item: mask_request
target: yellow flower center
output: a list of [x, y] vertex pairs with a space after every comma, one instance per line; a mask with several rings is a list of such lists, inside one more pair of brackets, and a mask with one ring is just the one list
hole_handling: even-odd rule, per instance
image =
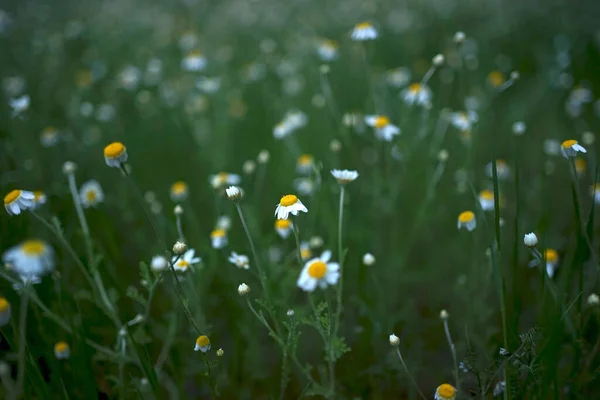
[[55, 344], [54, 348], [57, 353], [63, 353], [68, 350], [69, 347], [67, 343], [63, 341], [60, 341]]
[[188, 53], [188, 57], [193, 58], [197, 58], [202, 56], [202, 53], [198, 50], [193, 50]]
[[42, 191], [34, 191], [34, 199], [35, 201], [39, 201], [44, 195], [44, 192]]
[[90, 202], [95, 202], [97, 198], [97, 193], [93, 190], [88, 190], [85, 195], [87, 200]]
[[415, 94], [421, 90], [421, 85], [418, 83], [412, 83], [408, 88], [409, 93]]
[[452, 385], [448, 384], [443, 384], [438, 387], [437, 391], [438, 395], [442, 397], [443, 398], [451, 398], [456, 395], [456, 390]]
[[26, 241], [21, 244], [21, 247], [22, 251], [28, 255], [39, 255], [43, 253], [45, 249], [46, 246], [44, 242], [40, 240], [35, 239], [31, 239]]
[[7, 205], [12, 203], [19, 198], [21, 194], [21, 190], [14, 190], [10, 192], [4, 197], [4, 204]]
[[552, 263], [556, 262], [558, 259], [558, 254], [556, 250], [552, 249], [547, 249], [545, 252], [545, 257], [547, 262]]
[[461, 213], [458, 218], [460, 223], [465, 223], [469, 222], [473, 220], [475, 216], [473, 212], [471, 211], [465, 211]]
[[565, 148], [570, 148], [576, 144], [578, 143], [576, 142], [578, 141], [570, 139], [572, 140], [566, 140], [562, 143], [562, 147]]
[[210, 342], [209, 338], [205, 335], [202, 335], [198, 337], [196, 341], [196, 344], [201, 347], [205, 347], [209, 345], [210, 343]]
[[291, 224], [290, 220], [276, 220], [275, 223], [275, 228], [278, 229], [287, 229], [289, 228]]
[[356, 29], [367, 29], [372, 28], [372, 26], [370, 22], [362, 22], [356, 25]]
[[228, 173], [224, 172], [220, 172], [218, 175], [218, 180], [220, 184], [223, 184], [227, 182], [228, 178]]
[[374, 125], [377, 128], [382, 128], [388, 125], [389, 125], [390, 122], [388, 118], [384, 116], [377, 116], [375, 120]]
[[320, 44], [324, 47], [328, 49], [335, 50], [338, 46], [337, 47], [337, 42], [333, 40], [325, 40]]
[[5, 312], [9, 309], [10, 305], [8, 301], [3, 297], [0, 297], [0, 312], [4, 313]]
[[303, 248], [305, 249], [301, 249], [301, 255], [302, 259], [308, 259], [312, 254], [311, 250], [308, 248]]
[[297, 162], [299, 165], [306, 166], [312, 164], [313, 160], [313, 157], [309, 154], [303, 154], [298, 158]]
[[492, 191], [490, 190], [484, 190], [480, 192], [480, 198], [487, 201], [494, 200], [494, 195]]
[[322, 279], [325, 275], [327, 271], [327, 267], [325, 263], [319, 260], [312, 263], [308, 268], [308, 274], [313, 278], [318, 279]]
[[218, 238], [223, 237], [226, 235], [226, 231], [223, 229], [216, 229], [211, 232], [211, 238]]
[[190, 266], [190, 263], [188, 261], [184, 260], [180, 260], [177, 262], [177, 266], [182, 268], [186, 268]]
[[171, 191], [176, 194], [180, 194], [186, 192], [188, 188], [186, 183], [182, 181], [176, 181], [171, 187]]
[[286, 195], [281, 198], [280, 203], [281, 206], [286, 207], [296, 204], [298, 201], [298, 200], [297, 196], [289, 194], [290, 195]]
[[499, 71], [496, 70], [491, 72], [488, 75], [488, 80], [491, 85], [495, 87], [497, 87], [501, 85], [505, 82], [505, 78], [503, 73]]
[[115, 142], [110, 144], [104, 148], [104, 156], [108, 158], [114, 158], [118, 157], [124, 153], [126, 149], [124, 145], [119, 142]]

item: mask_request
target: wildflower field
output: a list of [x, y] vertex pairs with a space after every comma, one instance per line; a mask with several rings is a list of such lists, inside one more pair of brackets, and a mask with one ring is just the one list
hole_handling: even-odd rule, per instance
[[599, 223], [595, 204], [600, 204], [597, 132], [600, 125], [600, 7], [592, 1], [447, 1], [175, 0], [65, 1], [33, 0], [0, 3], [0, 188], [6, 209], [0, 217], [0, 399], [494, 399], [600, 399]]

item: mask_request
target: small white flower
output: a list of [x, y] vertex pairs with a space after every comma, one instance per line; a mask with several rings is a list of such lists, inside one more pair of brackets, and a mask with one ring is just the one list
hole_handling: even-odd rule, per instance
[[432, 63], [435, 67], [439, 67], [444, 63], [445, 59], [445, 58], [443, 54], [436, 54], [432, 59]]
[[237, 290], [239, 295], [241, 296], [245, 296], [246, 295], [250, 292], [250, 288], [247, 284], [243, 283], [239, 285]]
[[319, 236], [312, 236], [309, 241], [309, 245], [311, 249], [315, 249], [319, 248], [323, 246], [324, 242], [323, 238]]
[[239, 187], [235, 186], [231, 186], [226, 189], [226, 194], [229, 200], [235, 201], [239, 201], [242, 198], [243, 194], [242, 190]]
[[209, 178], [211, 185], [214, 189], [218, 189], [228, 185], [236, 185], [240, 183], [241, 179], [239, 175], [225, 172], [221, 172], [210, 176]]
[[188, 197], [189, 189], [187, 183], [183, 181], [176, 181], [171, 185], [170, 190], [170, 197], [172, 201], [177, 202], [185, 201]]
[[301, 195], [305, 196], [312, 195], [316, 188], [316, 183], [312, 178], [308, 177], [302, 177], [294, 179], [293, 184], [294, 189]]
[[229, 258], [228, 259], [229, 262], [235, 265], [239, 268], [248, 270], [249, 268], [249, 258], [245, 255], [237, 254], [236, 252], [232, 252]]
[[66, 342], [62, 341], [55, 343], [54, 349], [55, 357], [60, 360], [63, 359], [68, 359], [70, 356], [70, 350], [69, 346]]
[[318, 286], [324, 289], [329, 285], [333, 285], [337, 283], [340, 275], [338, 263], [329, 263], [331, 255], [331, 251], [326, 251], [318, 258], [314, 258], [306, 263], [298, 279], [297, 283], [298, 287], [307, 292], [312, 292]]
[[524, 242], [525, 246], [532, 248], [536, 246], [538, 242], [538, 239], [535, 233], [531, 232], [524, 235]]
[[95, 206], [100, 203], [102, 203], [104, 199], [104, 195], [101, 187], [99, 183], [95, 180], [90, 180], [81, 185], [80, 190], [80, 200], [83, 206], [83, 207], [87, 208]]
[[419, 83], [413, 83], [400, 94], [405, 103], [411, 105], [416, 104], [422, 106], [429, 106], [432, 98], [432, 93], [430, 89], [426, 86]]
[[482, 190], [479, 194], [478, 198], [480, 203], [481, 208], [485, 211], [489, 211], [494, 210], [494, 195], [493, 191], [489, 190]]
[[256, 169], [256, 163], [252, 160], [246, 160], [243, 165], [242, 169], [245, 174], [249, 175], [253, 174]]
[[512, 126], [512, 130], [515, 135], [521, 135], [525, 133], [526, 129], [526, 124], [522, 121], [516, 121], [518, 122], [514, 122]]
[[495, 397], [499, 396], [504, 392], [506, 388], [506, 384], [505, 381], [499, 381], [494, 387], [493, 392], [493, 396]]
[[308, 243], [304, 241], [300, 243], [300, 254], [303, 261], [305, 261], [311, 258], [312, 256], [312, 251], [310, 247], [309, 243]]
[[453, 41], [458, 44], [463, 43], [466, 37], [465, 33], [461, 31], [457, 31], [454, 35], [453, 37]]
[[40, 136], [40, 141], [43, 147], [47, 148], [55, 146], [58, 143], [59, 139], [59, 133], [57, 129], [53, 127], [46, 127], [42, 132]]
[[[0, 327], [2, 327], [8, 324], [11, 318], [12, 312], [11, 306], [7, 299], [3, 297], [0, 297]], [[2, 375], [1, 373], [0, 376]]]
[[296, 164], [296, 172], [300, 174], [309, 174], [312, 172], [314, 164], [314, 159], [312, 155], [308, 154], [303, 154], [298, 157]]
[[478, 114], [474, 111], [460, 111], [458, 112], [453, 112], [451, 116], [451, 124], [457, 129], [463, 131], [470, 131], [474, 123], [478, 122]]
[[546, 155], [557, 155], [562, 151], [561, 149], [561, 145], [557, 140], [551, 139], [545, 139], [543, 143], [544, 151]]
[[160, 272], [164, 270], [168, 267], [168, 262], [167, 258], [161, 255], [157, 255], [152, 258], [151, 263], [151, 269], [155, 272]]
[[22, 280], [39, 281], [39, 278], [52, 271], [55, 267], [54, 254], [54, 250], [44, 241], [37, 239], [30, 239], [12, 247], [5, 251], [2, 257], [2, 261], [11, 265], [14, 272], [20, 276]]
[[379, 36], [377, 31], [370, 22], [363, 22], [356, 25], [352, 31], [351, 35], [351, 39], [355, 41], [359, 41], [374, 40]]
[[225, 230], [221, 229], [217, 229], [212, 231], [210, 235], [211, 239], [211, 244], [214, 249], [220, 249], [224, 247], [228, 244], [228, 240], [227, 235]]
[[280, 200], [280, 202], [277, 206], [275, 212], [275, 216], [279, 219], [286, 220], [291, 212], [292, 215], [297, 215], [301, 211], [306, 213], [308, 210], [296, 196], [292, 194], [283, 196]]
[[140, 81], [142, 75], [140, 70], [136, 66], [128, 65], [120, 72], [119, 77], [119, 82], [122, 87], [127, 90], [132, 90], [136, 89]]
[[289, 237], [293, 231], [293, 225], [290, 219], [277, 219], [275, 222], [275, 229], [279, 236], [283, 239], [285, 239]]
[[572, 139], [570, 140], [565, 140], [561, 145], [561, 154], [566, 158], [574, 157], [576, 156], [578, 152], [585, 153], [586, 153], [586, 149], [580, 145], [579, 145], [577, 141]]
[[216, 225], [216, 229], [218, 230], [222, 230], [226, 231], [230, 229], [231, 227], [231, 219], [229, 216], [223, 215], [218, 218]]
[[559, 258], [558, 252], [554, 249], [546, 249], [545, 253], [546, 265], [546, 269], [547, 275], [552, 279], [554, 275], [557, 268], [558, 268]]
[[504, 356], [509, 356], [510, 354], [510, 352], [504, 348], [501, 347], [499, 350], [499, 355]]
[[594, 306], [600, 304], [600, 295], [599, 297], [596, 293], [592, 293], [588, 296], [587, 301], [588, 305]]
[[196, 340], [195, 344], [194, 351], [200, 351], [204, 353], [205, 353], [210, 350], [211, 346], [211, 344], [209, 338], [205, 335], [200, 335]]
[[399, 337], [394, 334], [390, 334], [389, 337], [389, 341], [390, 345], [395, 347], [400, 345], [400, 341]]
[[46, 203], [47, 199], [47, 198], [46, 194], [42, 191], [33, 191], [34, 195], [33, 204], [31, 209], [36, 209], [40, 206]]
[[292, 317], [293, 317], [295, 313], [294, 310], [290, 309], [288, 309], [286, 313], [287, 316], [291, 318]]
[[260, 164], [264, 164], [268, 163], [270, 158], [270, 154], [268, 150], [265, 149], [260, 151], [257, 157], [257, 162]]
[[34, 208], [34, 202], [35, 196], [33, 192], [22, 190], [13, 190], [4, 197], [4, 204], [5, 208], [9, 215], [19, 215], [22, 211]]
[[411, 78], [411, 73], [409, 68], [403, 67], [399, 67], [386, 72], [385, 77], [387, 84], [393, 87], [397, 88], [401, 88], [405, 86], [409, 83]]
[[596, 204], [600, 204], [600, 184], [596, 184], [591, 187], [591, 192], [594, 198], [594, 203]]
[[128, 158], [126, 147], [122, 143], [118, 142], [114, 142], [104, 148], [104, 155], [106, 164], [111, 167], [120, 168], [122, 164], [126, 162]]
[[464, 228], [468, 230], [469, 231], [473, 231], [476, 227], [476, 220], [475, 215], [472, 211], [468, 210], [459, 214], [458, 219], [457, 225], [458, 229]]
[[179, 241], [178, 241], [174, 244], [173, 248], [173, 252], [177, 255], [180, 255], [186, 252], [187, 251], [187, 247], [186, 243]]
[[363, 256], [362, 260], [363, 264], [367, 266], [371, 266], [375, 264], [376, 260], [374, 256], [370, 253], [365, 253]]
[[174, 270], [177, 271], [183, 272], [187, 271], [189, 267], [201, 262], [201, 257], [195, 257], [195, 249], [188, 249], [182, 257], [173, 256], [172, 261]]
[[[504, 160], [498, 159], [497, 161], [496, 159], [497, 176], [499, 180], [505, 180], [510, 177], [510, 168]], [[488, 177], [493, 177], [493, 168], [492, 161], [485, 166], [485, 172]]]
[[74, 162], [68, 161], [67, 161], [63, 164], [62, 169], [63, 174], [68, 175], [72, 174], [77, 170], [77, 166]]
[[374, 128], [376, 136], [380, 139], [386, 141], [392, 141], [394, 136], [400, 134], [400, 128], [390, 122], [389, 118], [385, 116], [381, 115], [369, 115], [365, 117], [365, 123], [369, 126]]
[[338, 180], [338, 183], [342, 184], [346, 184], [353, 181], [358, 178], [359, 174], [357, 171], [353, 170], [351, 171], [346, 169], [342, 170], [335, 169], [331, 171], [332, 176]]
[[29, 95], [22, 95], [22, 96], [15, 98], [9, 100], [9, 105], [12, 110], [12, 117], [15, 117], [24, 112], [27, 111], [30, 105], [30, 99]]
[[221, 86], [221, 81], [220, 77], [207, 77], [203, 76], [198, 79], [196, 83], [196, 87], [201, 91], [207, 94], [212, 94], [218, 92]]
[[443, 320], [447, 320], [449, 317], [449, 312], [448, 314], [447, 310], [444, 309], [440, 311], [440, 318]]
[[206, 65], [206, 58], [198, 51], [193, 50], [186, 55], [181, 62], [181, 68], [186, 71], [192, 72], [196, 72], [200, 71], [204, 69]]
[[338, 45], [336, 41], [330, 40], [323, 40], [319, 43], [318, 50], [318, 54], [322, 61], [331, 61], [335, 60], [338, 56]]

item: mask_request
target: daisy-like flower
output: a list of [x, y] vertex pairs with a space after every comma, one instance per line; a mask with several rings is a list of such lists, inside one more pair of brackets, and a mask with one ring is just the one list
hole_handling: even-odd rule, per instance
[[249, 258], [245, 255], [237, 254], [236, 252], [232, 252], [229, 258], [228, 259], [229, 262], [235, 265], [239, 268], [248, 270], [249, 268]]
[[174, 270], [177, 271], [183, 272], [187, 271], [189, 267], [201, 262], [201, 257], [195, 257], [195, 249], [188, 249], [181, 257], [173, 256], [172, 261]]
[[318, 46], [318, 55], [322, 61], [331, 61], [335, 60], [338, 56], [338, 45], [336, 41], [332, 40], [325, 39], [320, 42]]
[[[499, 180], [506, 180], [510, 175], [510, 168], [506, 162], [506, 161], [500, 159], [496, 159], [497, 176]], [[485, 166], [485, 172], [488, 177], [493, 177], [493, 168], [492, 161]]]
[[37, 239], [30, 239], [10, 248], [3, 254], [2, 258], [3, 262], [11, 264], [13, 271], [20, 276], [22, 280], [38, 281], [40, 277], [52, 271], [55, 265], [54, 258], [54, 250], [44, 241]]
[[536, 246], [538, 242], [538, 239], [535, 233], [531, 232], [532, 233], [525, 234], [524, 237], [524, 244], [528, 247], [532, 248]]
[[101, 187], [99, 183], [95, 180], [89, 180], [81, 185], [80, 192], [80, 200], [82, 204], [85, 208], [94, 207], [100, 203], [102, 203], [104, 199], [104, 195]]
[[445, 383], [437, 387], [435, 394], [435, 400], [453, 400], [455, 399], [457, 390], [452, 385]]
[[297, 283], [298, 287], [307, 292], [312, 292], [318, 286], [324, 289], [329, 285], [333, 285], [337, 283], [340, 275], [338, 263], [330, 263], [331, 253], [330, 251], [326, 251], [318, 258], [314, 258], [306, 263], [298, 279]]
[[357, 24], [352, 31], [351, 35], [351, 39], [355, 41], [361, 41], [374, 40], [379, 36], [377, 31], [370, 22], [362, 22]]
[[468, 210], [467, 211], [461, 212], [458, 217], [457, 225], [458, 229], [464, 228], [468, 230], [469, 231], [473, 231], [476, 227], [476, 220], [475, 215], [472, 211]]
[[220, 172], [217, 174], [210, 176], [210, 183], [213, 188], [218, 189], [230, 185], [236, 185], [240, 183], [241, 179], [240, 175], [224, 172]]
[[312, 195], [316, 188], [316, 183], [312, 178], [308, 177], [301, 177], [293, 180], [293, 185], [296, 191], [301, 195]]
[[12, 110], [12, 116], [15, 117], [29, 109], [30, 103], [30, 99], [29, 95], [24, 95], [19, 97], [15, 98], [9, 100], [9, 105]]
[[196, 50], [191, 50], [193, 51], [188, 52], [186, 56], [182, 59], [181, 64], [181, 68], [186, 71], [192, 72], [196, 72], [201, 71], [205, 68], [206, 64], [206, 59], [200, 52]]
[[353, 170], [346, 170], [348, 169], [342, 170], [335, 169], [331, 171], [332, 176], [337, 179], [338, 183], [341, 184], [346, 184], [353, 181], [358, 178], [359, 174], [357, 171]]
[[222, 229], [217, 229], [212, 231], [210, 235], [211, 239], [211, 244], [214, 249], [220, 249], [226, 246], [228, 242], [226, 231]]
[[293, 225], [290, 219], [277, 219], [274, 224], [276, 232], [277, 232], [279, 236], [283, 239], [285, 239], [289, 237], [293, 230]]
[[411, 77], [411, 73], [409, 69], [405, 67], [399, 67], [386, 72], [385, 77], [387, 84], [393, 87], [397, 88], [401, 88], [407, 85], [410, 81]]
[[512, 130], [515, 135], [521, 135], [525, 133], [526, 129], [526, 124], [522, 121], [516, 121], [518, 122], [514, 122], [512, 126]]
[[167, 258], [161, 255], [157, 255], [152, 258], [151, 263], [151, 269], [155, 272], [160, 272], [165, 270], [168, 266], [168, 262]]
[[481, 208], [485, 211], [489, 211], [494, 210], [494, 195], [493, 191], [486, 189], [487, 190], [482, 190], [479, 194], [478, 198], [480, 203]]
[[201, 351], [205, 353], [210, 350], [211, 346], [211, 344], [209, 338], [205, 335], [200, 335], [196, 340], [195, 344], [194, 351]]
[[230, 186], [225, 190], [226, 196], [227, 196], [229, 200], [236, 202], [242, 199], [242, 198], [244, 194], [243, 190], [239, 187], [235, 186]]
[[566, 158], [575, 157], [579, 152], [584, 153], [586, 153], [586, 149], [582, 146], [578, 144], [579, 143], [575, 140], [571, 139], [570, 140], [566, 140], [562, 142], [561, 147], [561, 154]]
[[68, 359], [70, 356], [70, 348], [68, 344], [64, 341], [58, 341], [54, 346], [54, 353], [56, 358], [60, 360], [63, 359]]
[[34, 202], [35, 196], [33, 192], [22, 190], [17, 190], [10, 191], [4, 198], [4, 204], [5, 208], [9, 215], [19, 215], [23, 210], [32, 209], [34, 206]]
[[285, 120], [281, 120], [283, 121], [278, 122], [273, 129], [273, 136], [277, 139], [281, 139], [290, 135], [294, 130], [293, 126], [287, 121]]
[[221, 77], [209, 77], [203, 76], [198, 79], [196, 83], [197, 88], [204, 93], [209, 94], [213, 94], [219, 91], [221, 84]]
[[307, 208], [301, 202], [296, 195], [289, 194], [284, 196], [280, 200], [280, 202], [277, 206], [275, 212], [275, 216], [279, 219], [285, 220], [288, 219], [290, 213], [297, 216], [300, 211], [304, 212], [308, 212]]
[[363, 264], [367, 266], [371, 266], [375, 264], [376, 260], [375, 256], [373, 254], [369, 253], [365, 253], [363, 256], [362, 260]]
[[430, 105], [432, 94], [431, 90], [426, 85], [422, 85], [419, 83], [413, 83], [400, 94], [405, 103], [412, 105], [416, 104], [422, 106], [426, 106]]
[[10, 303], [8, 302], [6, 298], [2, 297], [0, 297], [0, 327], [4, 326], [8, 324], [11, 318], [12, 312]]
[[451, 124], [457, 129], [463, 131], [470, 131], [474, 123], [478, 122], [478, 116], [476, 112], [472, 111], [461, 111], [457, 112], [453, 112], [451, 116]]
[[591, 187], [591, 192], [593, 195], [595, 204], [600, 204], [600, 184], [596, 184]]
[[125, 146], [119, 142], [113, 142], [104, 148], [104, 153], [105, 161], [108, 166], [117, 168], [121, 168], [121, 164], [126, 163], [128, 156]]
[[47, 148], [52, 147], [57, 144], [59, 139], [58, 130], [55, 128], [51, 126], [45, 128], [42, 132], [40, 136], [40, 143], [41, 143], [43, 147]]
[[501, 71], [495, 70], [489, 73], [487, 77], [488, 82], [492, 87], [496, 88], [500, 86], [506, 82], [506, 77]]
[[171, 185], [170, 190], [170, 197], [172, 201], [177, 202], [186, 201], [188, 194], [188, 186], [186, 182], [182, 181], [176, 181]]
[[554, 249], [546, 249], [545, 251], [546, 267], [546, 271], [548, 275], [548, 277], [553, 278], [555, 272], [558, 267], [559, 259], [558, 252]]
[[365, 123], [369, 126], [374, 128], [376, 136], [380, 139], [386, 141], [392, 141], [394, 136], [400, 133], [400, 129], [395, 125], [391, 123], [388, 117], [381, 115], [369, 115], [365, 117]]
[[303, 154], [298, 157], [296, 164], [296, 169], [297, 173], [302, 174], [308, 174], [312, 171], [314, 163], [314, 159], [312, 155], [308, 154]]
[[33, 203], [31, 209], [36, 209], [40, 206], [46, 203], [47, 199], [47, 198], [46, 194], [42, 191], [33, 191], [34, 196], [33, 201]]
[[231, 219], [229, 216], [223, 215], [217, 219], [216, 227], [215, 229], [225, 230], [226, 231], [230, 229], [231, 227]]
[[301, 242], [300, 245], [300, 254], [303, 261], [305, 261], [311, 258], [312, 256], [312, 251], [310, 247], [309, 243], [305, 242]]

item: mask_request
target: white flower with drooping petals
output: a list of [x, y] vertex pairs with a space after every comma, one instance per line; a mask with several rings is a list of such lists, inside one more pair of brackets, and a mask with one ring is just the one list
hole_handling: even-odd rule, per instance
[[332, 176], [338, 180], [338, 183], [342, 184], [346, 184], [353, 181], [358, 178], [359, 174], [357, 171], [353, 170], [346, 170], [348, 169], [341, 170], [335, 169], [331, 171]]
[[579, 145], [577, 141], [575, 140], [569, 139], [571, 140], [566, 140], [562, 142], [561, 147], [561, 154], [566, 158], [575, 157], [579, 152], [584, 153], [586, 153], [586, 149], [583, 146]]
[[332, 40], [325, 39], [320, 42], [317, 49], [319, 57], [323, 61], [332, 61], [338, 58], [338, 45], [336, 41]]
[[297, 282], [298, 287], [307, 292], [312, 292], [318, 286], [324, 289], [329, 285], [336, 285], [340, 275], [338, 263], [330, 263], [331, 253], [330, 251], [325, 251], [319, 258], [315, 258], [307, 262], [302, 270]]
[[5, 208], [9, 215], [19, 215], [23, 210], [33, 209], [34, 205], [35, 194], [33, 192], [22, 190], [13, 190], [4, 197], [4, 204]]
[[390, 122], [389, 118], [385, 116], [381, 115], [367, 115], [365, 118], [365, 123], [369, 126], [374, 128], [376, 136], [380, 139], [388, 142], [392, 141], [394, 136], [400, 134], [400, 128]]
[[50, 245], [43, 241], [38, 239], [30, 239], [12, 247], [5, 251], [2, 257], [3, 262], [11, 265], [13, 271], [20, 276], [23, 281], [39, 282], [39, 278], [52, 271], [55, 266], [54, 255], [54, 251]]
[[355, 26], [351, 33], [351, 39], [355, 41], [361, 41], [374, 40], [379, 36], [377, 31], [370, 22], [361, 22]]
[[249, 268], [249, 260], [248, 256], [239, 254], [233, 251], [228, 259], [229, 262], [235, 265], [239, 268], [248, 270]]
[[429, 106], [431, 101], [432, 96], [432, 92], [426, 85], [422, 85], [419, 83], [413, 83], [401, 93], [401, 97], [407, 104], [411, 105], [416, 104], [422, 106]]
[[9, 100], [9, 105], [12, 110], [12, 117], [15, 117], [24, 112], [28, 110], [30, 105], [30, 99], [29, 95], [25, 95], [15, 98]]
[[214, 249], [220, 249], [224, 247], [228, 244], [227, 232], [225, 230], [221, 229], [216, 229], [212, 231], [210, 235], [211, 239], [211, 244]]
[[205, 68], [206, 64], [206, 59], [200, 52], [196, 50], [192, 50], [182, 59], [181, 64], [181, 68], [186, 71], [192, 72], [196, 72], [201, 71]]
[[201, 257], [195, 257], [195, 249], [188, 249], [181, 257], [173, 256], [172, 260], [174, 271], [185, 272], [193, 265], [201, 262]]
[[307, 208], [301, 202], [296, 195], [289, 194], [284, 196], [280, 199], [280, 203], [276, 206], [275, 215], [278, 219], [286, 220], [290, 213], [297, 216], [300, 211], [304, 212], [308, 212]]
[[277, 219], [274, 224], [276, 232], [277, 232], [279, 236], [283, 239], [285, 239], [289, 237], [293, 231], [293, 225], [290, 219]]

